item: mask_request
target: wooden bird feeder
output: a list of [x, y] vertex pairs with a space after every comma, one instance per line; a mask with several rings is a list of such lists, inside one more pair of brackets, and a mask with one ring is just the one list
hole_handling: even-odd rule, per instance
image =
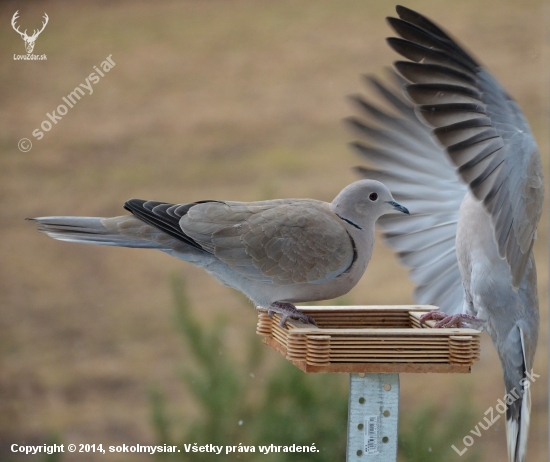
[[271, 319], [265, 311], [258, 311], [257, 333], [264, 337], [263, 342], [306, 373], [333, 372], [350, 372], [350, 388], [348, 422], [347, 462], [392, 462], [397, 460], [397, 435], [399, 392], [399, 372], [428, 373], [470, 373], [472, 364], [480, 357], [480, 331], [474, 329], [456, 328], [433, 329], [434, 321], [428, 321], [425, 326], [420, 326], [420, 317], [428, 311], [437, 310], [436, 306], [422, 305], [407, 305], [403, 306], [358, 306], [298, 307], [316, 320], [318, 327], [288, 319], [285, 329], [279, 326], [280, 316], [276, 313]]

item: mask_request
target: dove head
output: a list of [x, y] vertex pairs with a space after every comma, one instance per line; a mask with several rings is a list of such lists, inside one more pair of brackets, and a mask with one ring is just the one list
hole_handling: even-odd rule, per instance
[[360, 180], [349, 185], [340, 192], [330, 205], [331, 210], [344, 220], [356, 227], [362, 228], [370, 223], [374, 223], [379, 217], [385, 214], [398, 212], [409, 214], [407, 209], [395, 201], [391, 193], [385, 185], [375, 180]]

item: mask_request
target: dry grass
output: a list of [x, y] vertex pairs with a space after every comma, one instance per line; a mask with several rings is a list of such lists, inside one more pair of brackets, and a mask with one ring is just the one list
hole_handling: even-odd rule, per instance
[[[223, 312], [231, 320], [227, 335], [236, 352], [242, 337], [254, 328], [255, 315], [242, 299], [198, 270], [154, 251], [90, 247], [54, 242], [37, 233], [24, 217], [50, 215], [117, 216], [125, 199], [136, 197], [177, 202], [216, 198], [256, 200], [274, 197], [311, 197], [329, 200], [346, 184], [356, 179], [349, 168], [359, 162], [344, 145], [350, 138], [339, 121], [351, 112], [343, 96], [360, 90], [359, 73], [378, 73], [396, 57], [382, 41], [390, 33], [383, 18], [393, 13], [393, 4], [385, 1], [190, 1], [144, 2], [3, 2], [0, 13], [4, 25], [18, 8], [22, 24], [31, 29], [46, 10], [51, 21], [36, 43], [35, 52], [48, 54], [47, 62], [11, 61], [11, 53], [23, 53], [23, 40], [6, 26], [0, 30], [5, 57], [0, 67], [0, 195], [3, 205], [0, 214], [0, 297], [0, 444], [17, 441], [42, 441], [45, 435], [57, 432], [65, 442], [146, 444], [152, 440], [147, 389], [157, 383], [180, 409], [191, 406], [180, 386], [176, 368], [187, 356], [171, 324], [174, 316], [168, 277], [176, 271], [184, 274], [194, 306], [206, 320]], [[546, 5], [539, 0], [434, 1], [418, 0], [407, 5], [429, 14], [463, 40], [496, 75], [525, 109], [548, 167], [548, 51]], [[470, 384], [481, 413], [502, 394], [501, 373], [495, 351], [486, 338], [481, 361], [470, 376], [402, 376], [403, 412], [419, 402], [452, 400], [456, 382]], [[536, 371], [543, 376], [534, 388], [530, 461], [547, 459], [547, 393], [548, 216], [543, 217], [536, 246], [543, 322]], [[365, 277], [346, 299], [349, 304], [408, 303], [413, 286], [388, 250], [380, 242]], [[111, 54], [117, 66], [94, 87], [94, 95], [86, 96], [26, 155], [17, 150], [17, 140], [28, 136], [98, 64]], [[505, 460], [505, 430], [502, 424], [482, 440], [492, 460]]]

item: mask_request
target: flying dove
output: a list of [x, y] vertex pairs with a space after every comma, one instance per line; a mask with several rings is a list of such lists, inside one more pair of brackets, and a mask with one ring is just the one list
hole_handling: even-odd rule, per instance
[[55, 239], [71, 242], [141, 248], [154, 248], [203, 268], [223, 284], [241, 291], [259, 308], [281, 314], [281, 327], [288, 317], [315, 324], [314, 320], [295, 308], [294, 303], [331, 299], [347, 293], [355, 286], [363, 274], [372, 255], [376, 221], [381, 215], [393, 212], [409, 214], [408, 210], [394, 200], [389, 190], [382, 183], [372, 180], [360, 180], [344, 188], [330, 204], [313, 199], [285, 199], [246, 203], [210, 200], [184, 204], [174, 204], [134, 199], [127, 201], [124, 206], [132, 215], [109, 218], [87, 217], [50, 217], [34, 218], [40, 231]]
[[385, 182], [398, 200], [406, 200], [416, 213], [407, 222], [395, 217], [382, 217], [378, 223], [384, 230], [386, 242], [397, 251], [401, 262], [411, 268], [410, 277], [417, 285], [415, 295], [418, 302], [439, 305], [445, 313], [430, 312], [424, 319], [438, 319], [437, 327], [460, 325], [461, 321], [487, 329], [498, 352], [503, 370], [506, 391], [514, 402], [507, 407], [506, 422], [509, 461], [520, 462], [525, 460], [530, 414], [530, 377], [537, 343], [539, 319], [535, 263], [532, 250], [543, 202], [543, 178], [540, 158], [535, 141], [522, 111], [496, 80], [451, 38], [430, 20], [407, 8], [397, 6], [398, 18], [388, 18], [389, 24], [402, 38], [389, 38], [388, 42], [393, 49], [410, 61], [395, 62], [395, 68], [410, 84], [394, 74], [397, 84], [414, 105], [402, 99], [397, 92], [373, 78], [368, 79], [392, 112], [383, 111], [361, 97], [353, 97], [359, 108], [373, 123], [350, 117], [349, 122], [368, 142], [354, 142], [353, 147], [376, 167], [358, 168], [364, 175]]

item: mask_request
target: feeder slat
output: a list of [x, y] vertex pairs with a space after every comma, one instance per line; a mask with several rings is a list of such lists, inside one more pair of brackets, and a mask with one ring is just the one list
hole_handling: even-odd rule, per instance
[[305, 372], [395, 373], [404, 372], [434, 372], [469, 373], [472, 364], [480, 357], [480, 332], [474, 329], [461, 329], [457, 328], [433, 329], [434, 321], [427, 321], [422, 327], [419, 320], [422, 315], [438, 308], [426, 305], [395, 306], [299, 307], [317, 321], [319, 327], [288, 319], [283, 329], [279, 324], [281, 317], [276, 313], [271, 319], [265, 311], [259, 311], [257, 334], [264, 336], [264, 342]]

